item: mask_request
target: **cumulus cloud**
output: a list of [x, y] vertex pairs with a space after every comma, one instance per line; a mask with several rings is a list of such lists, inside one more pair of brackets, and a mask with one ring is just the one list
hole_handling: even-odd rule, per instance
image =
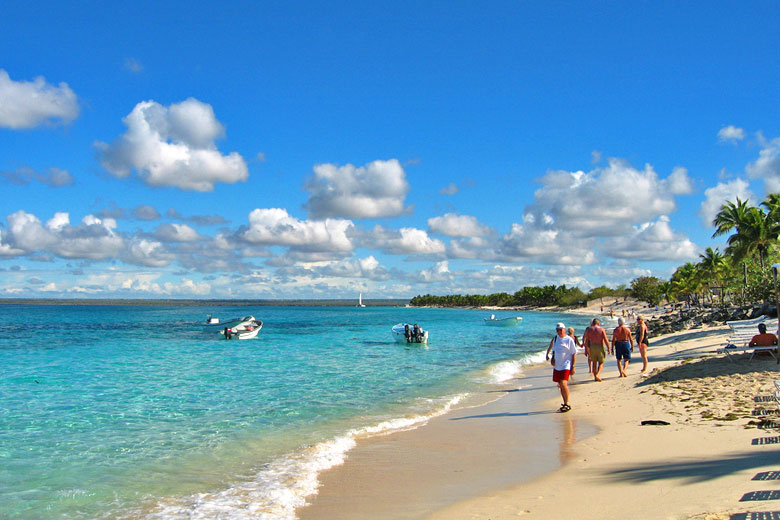
[[65, 258], [99, 260], [116, 257], [123, 247], [124, 243], [122, 237], [115, 232], [116, 222], [112, 219], [101, 219], [91, 215], [84, 217], [80, 225], [71, 226], [68, 213], [58, 212], [44, 225], [36, 216], [21, 210], [8, 216], [8, 240], [15, 248], [24, 250], [25, 253], [46, 252]]
[[405, 211], [404, 202], [409, 186], [402, 165], [395, 159], [386, 161], [378, 160], [361, 167], [356, 167], [350, 164], [340, 167], [333, 164], [321, 164], [314, 167], [314, 176], [304, 184], [304, 189], [309, 192], [309, 198], [304, 207], [308, 210], [312, 218], [318, 219], [332, 217], [343, 217], [356, 219], [390, 217], [398, 216]]
[[511, 226], [510, 232], [501, 237], [497, 246], [496, 257], [501, 260], [514, 262], [531, 261], [549, 265], [582, 265], [595, 263], [596, 259], [592, 246], [596, 243], [574, 238], [569, 234], [554, 228], [540, 228], [532, 224], [520, 224], [516, 223]]
[[137, 238], [132, 240], [128, 243], [122, 259], [127, 263], [149, 267], [163, 267], [169, 265], [175, 258], [174, 254], [166, 250], [163, 244], [157, 241]]
[[635, 169], [624, 160], [611, 158], [606, 167], [587, 172], [550, 171], [539, 180], [543, 186], [534, 193], [534, 201], [529, 210], [536, 222], [550, 220], [557, 228], [575, 232], [583, 237], [608, 236], [627, 232], [633, 223], [647, 221], [672, 212], [676, 209], [674, 195], [691, 192], [690, 183], [685, 168], [677, 168], [668, 179], [661, 179], [649, 164], [642, 170]]
[[669, 218], [661, 215], [656, 221], [644, 223], [634, 227], [634, 232], [627, 237], [617, 237], [606, 240], [602, 249], [603, 253], [610, 257], [646, 261], [682, 261], [694, 259], [698, 256], [699, 248], [682, 233], [676, 233], [669, 224]]
[[431, 232], [436, 233], [455, 238], [462, 237], [478, 237], [487, 235], [491, 233], [490, 227], [482, 224], [475, 217], [466, 215], [460, 215], [448, 213], [442, 216], [432, 218], [428, 220], [428, 225]]
[[450, 271], [448, 261], [441, 261], [436, 263], [429, 269], [419, 270], [417, 282], [430, 283], [436, 282], [441, 283], [450, 283], [454, 280], [454, 276]]
[[166, 216], [170, 218], [194, 223], [200, 225], [214, 225], [227, 224], [230, 222], [223, 217], [215, 214], [213, 215], [202, 215], [184, 216], [171, 207], [166, 213]]
[[0, 175], [11, 183], [19, 185], [27, 185], [33, 182], [38, 182], [55, 187], [67, 186], [73, 184], [73, 178], [68, 171], [55, 167], [49, 168], [43, 172], [39, 172], [27, 166], [23, 166], [13, 171], [0, 171]]
[[161, 224], [156, 230], [155, 235], [158, 239], [164, 242], [193, 242], [200, 239], [200, 235], [191, 227], [185, 224]]
[[353, 245], [347, 233], [355, 226], [351, 221], [340, 219], [310, 220], [302, 221], [290, 216], [286, 210], [277, 207], [269, 209], [254, 209], [249, 216], [249, 228], [240, 233], [241, 238], [252, 244], [284, 246], [294, 247], [302, 250], [327, 252], [332, 251], [348, 252], [353, 250]]
[[748, 164], [745, 170], [748, 177], [754, 179], [760, 179], [764, 181], [765, 187], [767, 193], [773, 193], [780, 192], [780, 137], [769, 141], [763, 140], [763, 147], [759, 153], [759, 157], [753, 162]]
[[403, 228], [396, 230], [379, 226], [375, 226], [371, 233], [371, 237], [370, 241], [373, 242], [373, 246], [392, 254], [411, 255], [441, 254], [446, 251], [446, 245], [440, 240], [431, 238], [426, 231], [415, 228]]
[[751, 192], [748, 182], [740, 178], [737, 178], [724, 183], [719, 183], [715, 186], [705, 190], [705, 200], [702, 202], [698, 213], [702, 220], [703, 225], [710, 228], [715, 217], [723, 205], [727, 202], [736, 202], [737, 197], [743, 200], [752, 200], [757, 202], [755, 195]]
[[224, 156], [216, 147], [215, 140], [224, 136], [224, 127], [216, 118], [211, 106], [192, 98], [166, 107], [154, 101], [145, 101], [137, 104], [130, 114], [122, 119], [128, 130], [111, 144], [95, 142], [101, 165], [112, 174], [120, 178], [128, 177], [134, 169], [142, 181], [151, 186], [168, 186], [197, 191], [213, 191], [215, 183], [234, 183], [248, 179], [248, 168], [243, 158], [236, 151]]
[[744, 139], [745, 137], [745, 132], [742, 128], [736, 127], [732, 125], [728, 125], [720, 129], [718, 133], [718, 138], [720, 142], [730, 142], [735, 143]]
[[31, 81], [13, 81], [4, 69], [0, 69], [0, 127], [15, 129], [33, 128], [42, 124], [67, 124], [77, 118], [79, 113], [79, 108], [76, 95], [66, 83], [62, 82], [56, 87], [47, 83], [43, 77], [38, 77]]

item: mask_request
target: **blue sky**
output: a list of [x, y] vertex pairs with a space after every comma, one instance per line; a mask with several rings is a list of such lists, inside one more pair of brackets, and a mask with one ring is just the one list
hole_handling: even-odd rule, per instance
[[780, 20], [776, 3], [591, 2], [329, 2], [10, 2], [0, 8], [0, 297], [271, 298], [402, 298], [425, 294], [513, 292], [527, 285], [617, 286], [644, 274], [668, 278], [675, 268], [711, 246], [724, 248], [709, 223], [720, 204], [737, 196], [759, 203], [767, 193], [780, 191], [780, 67], [776, 58]]

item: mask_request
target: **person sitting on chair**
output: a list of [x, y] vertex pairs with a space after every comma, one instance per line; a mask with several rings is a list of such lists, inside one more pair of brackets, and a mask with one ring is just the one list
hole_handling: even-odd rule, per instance
[[749, 342], [749, 346], [773, 346], [778, 344], [778, 338], [775, 334], [767, 333], [767, 329], [765, 323], [760, 323], [758, 326], [759, 334], [755, 335]]

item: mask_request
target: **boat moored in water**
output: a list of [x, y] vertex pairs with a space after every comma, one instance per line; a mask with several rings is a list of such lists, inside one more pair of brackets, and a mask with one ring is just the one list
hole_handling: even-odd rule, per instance
[[400, 323], [393, 326], [391, 330], [393, 335], [398, 342], [405, 343], [421, 343], [425, 344], [428, 342], [429, 332], [421, 328], [416, 324], [412, 325], [407, 323]]
[[495, 315], [491, 315], [490, 317], [483, 320], [486, 325], [508, 327], [512, 327], [517, 325], [524, 319], [520, 316], [515, 316], [503, 318], [496, 318]]
[[251, 319], [243, 321], [235, 326], [233, 327], [226, 327], [218, 333], [223, 335], [225, 339], [233, 339], [244, 340], [256, 338], [264, 323], [251, 317]]

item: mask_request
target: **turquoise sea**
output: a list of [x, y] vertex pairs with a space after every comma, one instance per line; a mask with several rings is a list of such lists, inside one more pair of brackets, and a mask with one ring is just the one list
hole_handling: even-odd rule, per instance
[[[520, 314], [525, 318], [517, 328], [486, 327], [482, 322], [490, 311], [388, 307], [246, 307], [95, 305], [1, 305], [0, 316], [0, 518], [26, 519], [159, 518], [233, 518], [294, 519], [296, 511], [316, 489], [318, 473], [341, 462], [359, 438], [417, 426], [455, 406], [467, 395], [522, 375], [522, 366], [541, 361], [557, 320], [584, 331], [588, 317], [534, 312], [494, 312], [499, 317]], [[223, 319], [251, 314], [265, 323], [257, 339], [229, 342], [203, 327], [208, 312]], [[390, 327], [399, 322], [417, 323], [431, 332], [428, 346], [398, 344], [391, 336]]]

